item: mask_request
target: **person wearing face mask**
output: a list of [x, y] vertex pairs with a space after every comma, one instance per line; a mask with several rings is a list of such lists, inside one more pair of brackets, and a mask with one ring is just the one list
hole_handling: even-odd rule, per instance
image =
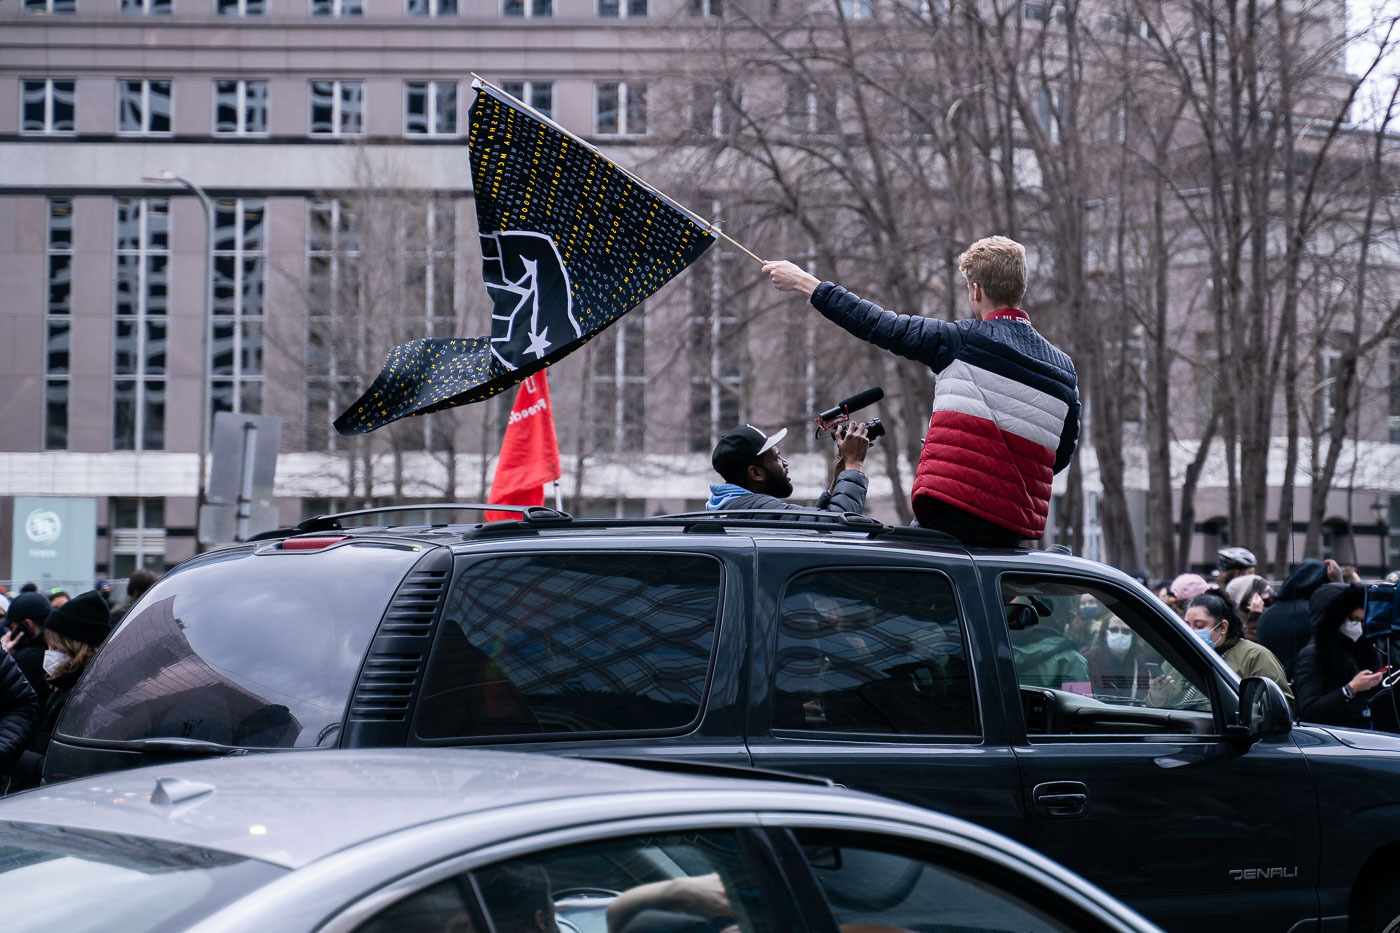
[[1253, 676], [1267, 677], [1279, 685], [1290, 704], [1294, 704], [1294, 695], [1281, 664], [1273, 654], [1257, 643], [1243, 639], [1244, 624], [1227, 599], [1217, 593], [1205, 593], [1192, 598], [1186, 605], [1185, 620], [1195, 636], [1211, 648], [1242, 678]]
[[1224, 589], [1233, 607], [1240, 616], [1244, 624], [1244, 637], [1251, 641], [1258, 642], [1257, 629], [1259, 620], [1265, 610], [1272, 602], [1272, 591], [1267, 580], [1257, 574], [1246, 574], [1233, 578]]
[[42, 665], [50, 690], [40, 710], [37, 727], [28, 748], [8, 772], [10, 792], [37, 786], [42, 774], [44, 756], [68, 695], [111, 630], [110, 611], [104, 599], [95, 589], [71, 599], [50, 613], [45, 625], [44, 636], [46, 647]]
[[1321, 724], [1359, 728], [1373, 728], [1369, 707], [1377, 698], [1379, 685], [1385, 674], [1383, 660], [1373, 643], [1361, 640], [1364, 614], [1364, 588], [1358, 584], [1328, 583], [1316, 589], [1308, 603], [1314, 629], [1313, 637], [1298, 654], [1295, 682], [1298, 690], [1300, 719]]
[[1110, 613], [1099, 630], [1094, 645], [1086, 654], [1091, 682], [1095, 696], [1119, 697], [1147, 702], [1150, 684], [1150, 673], [1145, 665], [1149, 650], [1147, 646], [1123, 620]]
[[1072, 641], [1081, 653], [1087, 653], [1096, 643], [1102, 627], [1102, 621], [1100, 617], [1101, 608], [1097, 600], [1089, 594], [1083, 594], [1076, 613], [1067, 624], [1064, 632], [1065, 636]]

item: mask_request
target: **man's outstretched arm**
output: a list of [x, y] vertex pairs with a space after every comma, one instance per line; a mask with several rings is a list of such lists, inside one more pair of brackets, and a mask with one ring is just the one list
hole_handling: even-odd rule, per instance
[[854, 335], [877, 346], [928, 366], [937, 372], [952, 360], [961, 344], [961, 333], [953, 323], [913, 315], [895, 314], [857, 296], [838, 285], [822, 282], [788, 260], [766, 262], [764, 267], [775, 287], [782, 291], [793, 291], [806, 295], [822, 314]]

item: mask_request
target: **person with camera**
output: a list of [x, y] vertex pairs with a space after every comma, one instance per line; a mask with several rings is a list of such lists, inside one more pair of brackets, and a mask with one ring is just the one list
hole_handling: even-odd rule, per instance
[[[734, 510], [764, 510], [813, 511], [808, 508], [785, 501], [794, 491], [786, 461], [777, 447], [788, 431], [784, 428], [770, 436], [751, 425], [742, 425], [721, 437], [712, 455], [712, 466], [726, 482], [710, 485], [711, 495], [706, 504], [707, 511]], [[818, 498], [815, 510], [863, 514], [868, 483], [863, 467], [869, 444], [866, 425], [862, 423], [843, 431], [838, 440], [835, 473], [830, 487]]]
[[1078, 441], [1080, 407], [1076, 373], [1069, 357], [1034, 330], [1026, 313], [1018, 307], [1026, 291], [1027, 269], [1024, 247], [1005, 237], [988, 237], [973, 243], [959, 261], [974, 319], [954, 322], [889, 312], [831, 282], [822, 282], [789, 261], [771, 261], [763, 265], [776, 289], [804, 293], [821, 314], [862, 339], [930, 367], [936, 376], [932, 416], [915, 475], [912, 504], [918, 525], [948, 532], [968, 546], [1017, 547], [1023, 539], [1041, 539], [1047, 522], [1053, 475], [1068, 466]]

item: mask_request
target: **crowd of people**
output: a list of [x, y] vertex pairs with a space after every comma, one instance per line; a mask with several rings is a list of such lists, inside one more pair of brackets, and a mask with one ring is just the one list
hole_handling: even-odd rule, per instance
[[156, 582], [157, 574], [141, 568], [132, 574], [123, 597], [114, 603], [110, 583], [99, 579], [93, 589], [73, 597], [59, 588], [44, 596], [35, 583], [27, 583], [13, 597], [0, 586], [0, 744], [0, 792], [6, 793], [37, 786], [42, 775], [44, 756], [67, 697], [107, 636], [139, 597]]
[[[1195, 573], [1185, 573], [1156, 585], [1157, 594], [1242, 677], [1261, 675], [1279, 682], [1300, 720], [1323, 724], [1400, 731], [1400, 716], [1391, 690], [1382, 683], [1390, 666], [1375, 642], [1364, 638], [1365, 588], [1356, 568], [1317, 558], [1304, 559], [1276, 588], [1256, 571], [1254, 555], [1245, 548], [1233, 547], [1219, 551], [1219, 573], [1212, 582]], [[1392, 572], [1390, 583], [1400, 576]]]

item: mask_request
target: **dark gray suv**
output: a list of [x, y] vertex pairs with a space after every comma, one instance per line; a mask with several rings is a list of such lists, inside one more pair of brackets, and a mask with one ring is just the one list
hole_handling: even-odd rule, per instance
[[[314, 519], [299, 530], [196, 557], [172, 571], [145, 595], [99, 653], [66, 707], [45, 766], [49, 780], [186, 756], [341, 747], [502, 746], [597, 756], [665, 756], [803, 772], [952, 813], [1023, 840], [1086, 876], [1170, 930], [1396, 930], [1400, 914], [1400, 737], [1293, 724], [1278, 686], [1254, 677], [1242, 682], [1159, 601], [1130, 578], [1104, 565], [1048, 552], [966, 550], [944, 536], [849, 515], [799, 521], [729, 513], [586, 522], [546, 509], [531, 509], [517, 522], [342, 529], [340, 517]], [[1107, 629], [1130, 630], [1143, 668], [1168, 675], [1173, 689], [1153, 694], [1140, 679], [1114, 676], [1074, 620], [1091, 604]]]

